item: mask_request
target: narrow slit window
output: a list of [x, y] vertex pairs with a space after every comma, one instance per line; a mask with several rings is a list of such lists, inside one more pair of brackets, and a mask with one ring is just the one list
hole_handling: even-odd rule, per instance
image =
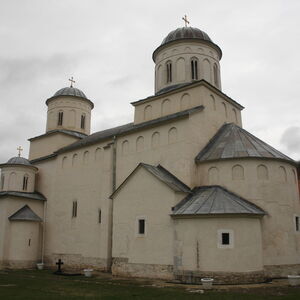
[[141, 234], [145, 234], [145, 219], [139, 219], [138, 222], [138, 233]]
[[222, 233], [222, 245], [230, 245], [230, 234], [228, 233]]
[[99, 209], [98, 214], [98, 223], [101, 223], [102, 221], [102, 216], [101, 209]]
[[72, 216], [73, 218], [77, 217], [77, 201], [73, 201], [72, 212]]
[[58, 124], [59, 126], [63, 125], [63, 112], [59, 112], [58, 115]]
[[26, 191], [28, 186], [28, 176], [24, 176], [23, 179], [23, 190]]
[[170, 62], [168, 62], [166, 66], [167, 66], [167, 83], [173, 82], [172, 81], [172, 63]]
[[81, 115], [81, 129], [85, 129], [85, 115]]
[[296, 216], [295, 219], [295, 228], [298, 233], [300, 230], [300, 217], [298, 216]]
[[192, 80], [198, 80], [198, 63], [196, 59], [192, 59], [194, 60], [191, 60], [191, 70]]

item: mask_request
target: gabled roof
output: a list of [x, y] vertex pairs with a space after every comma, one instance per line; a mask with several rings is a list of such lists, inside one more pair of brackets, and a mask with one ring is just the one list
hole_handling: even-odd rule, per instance
[[28, 141], [32, 141], [36, 139], [42, 138], [42, 137], [50, 135], [56, 133], [60, 133], [71, 136], [81, 139], [86, 137], [87, 136], [86, 134], [75, 131], [62, 129], [57, 129], [49, 131], [44, 134], [28, 139]]
[[235, 124], [231, 123], [229, 124], [224, 124], [215, 135], [203, 149], [195, 158], [196, 162], [201, 162], [205, 161], [225, 159], [232, 158], [243, 158], [247, 157], [260, 158], [279, 159], [294, 163], [292, 159], [272, 147], [256, 137], [244, 129]]
[[176, 119], [184, 118], [195, 112], [204, 110], [204, 106], [200, 105], [189, 109], [172, 114], [138, 124], [130, 123], [120, 126], [101, 131], [95, 133], [90, 135], [67, 146], [61, 148], [54, 153], [61, 153], [69, 151], [90, 145], [110, 139], [116, 136], [120, 136], [129, 133], [145, 129], [151, 127], [155, 126], [158, 124], [166, 123]]
[[39, 216], [34, 213], [28, 205], [26, 205], [20, 209], [8, 218], [11, 221], [29, 221], [38, 222], [42, 222], [42, 220]]
[[109, 198], [113, 198], [116, 193], [123, 187], [131, 176], [133, 176], [139, 168], [143, 168], [176, 192], [183, 192], [188, 193], [191, 191], [190, 188], [181, 181], [171, 173], [160, 165], [156, 166], [148, 165], [150, 164], [140, 163], [119, 186], [113, 193]]
[[3, 191], [1, 192], [0, 193], [0, 197], [8, 196], [12, 196], [17, 197], [26, 198], [35, 200], [46, 201], [46, 198], [41, 194], [36, 192], [32, 193], [23, 192], [13, 191]]
[[204, 186], [194, 188], [191, 194], [186, 197], [174, 207], [172, 216], [213, 215], [235, 214], [252, 215], [257, 215], [262, 216], [267, 213], [254, 204], [231, 192], [220, 186]]

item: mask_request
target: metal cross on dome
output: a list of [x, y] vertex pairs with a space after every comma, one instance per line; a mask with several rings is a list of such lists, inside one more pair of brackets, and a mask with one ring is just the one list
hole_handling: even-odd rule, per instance
[[18, 157], [22, 156], [21, 155], [21, 151], [23, 151], [22, 147], [20, 145], [17, 149], [19, 153], [18, 152]]
[[72, 75], [71, 79], [67, 79], [71, 82], [70, 87], [73, 87], [73, 83], [75, 83], [75, 79], [74, 81], [73, 77]]
[[183, 19], [185, 23], [185, 27], [187, 27], [187, 24], [191, 24], [190, 23], [188, 20], [186, 14], [183, 18], [182, 16], [182, 21]]

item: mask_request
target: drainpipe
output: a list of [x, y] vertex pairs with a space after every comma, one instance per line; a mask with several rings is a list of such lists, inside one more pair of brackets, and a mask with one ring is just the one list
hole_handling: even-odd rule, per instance
[[[109, 271], [111, 271], [112, 265], [112, 251], [113, 237], [112, 239], [113, 233], [113, 199], [109, 198], [110, 204], [109, 213], [110, 211], [109, 220], [109, 236], [108, 255], [108, 267]], [[112, 149], [112, 194], [116, 189], [116, 177], [117, 157], [117, 147], [116, 136], [113, 137], [113, 142], [111, 143]]]
[[44, 259], [45, 245], [45, 235], [46, 219], [46, 215], [47, 205], [47, 201], [44, 201], [44, 209], [43, 224], [42, 241], [41, 258], [41, 263], [44, 263]]

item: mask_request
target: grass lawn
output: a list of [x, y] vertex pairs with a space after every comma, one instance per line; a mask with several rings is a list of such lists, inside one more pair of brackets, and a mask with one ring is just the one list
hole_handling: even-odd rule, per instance
[[242, 289], [238, 288], [228, 290], [220, 289], [205, 292], [204, 294], [192, 293], [188, 290], [190, 286], [170, 287], [153, 287], [151, 282], [147, 282], [128, 280], [112, 279], [109, 277], [100, 277], [86, 278], [82, 276], [69, 277], [53, 275], [51, 271], [45, 270], [41, 271], [33, 270], [23, 270], [19, 271], [0, 271], [0, 300], [18, 299], [43, 300], [53, 299], [57, 300], [62, 299], [125, 299], [170, 299], [174, 300], [179, 299], [209, 299], [213, 300], [218, 299], [229, 299], [244, 300], [253, 299], [257, 300], [262, 299], [300, 299], [300, 287], [287, 287], [277, 286], [271, 287]]

